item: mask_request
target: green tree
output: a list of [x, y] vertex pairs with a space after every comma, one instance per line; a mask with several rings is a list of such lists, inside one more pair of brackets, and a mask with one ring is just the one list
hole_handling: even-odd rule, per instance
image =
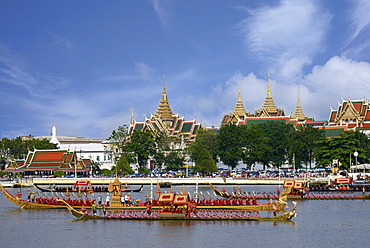
[[125, 153], [125, 149], [128, 142], [128, 129], [127, 125], [123, 125], [118, 127], [117, 130], [113, 130], [112, 133], [107, 139], [111, 145], [111, 149], [114, 161], [117, 162], [117, 161], [120, 157], [122, 153]]
[[353, 151], [358, 151], [359, 157], [357, 158], [361, 161], [368, 160], [366, 156], [366, 152], [360, 145], [360, 141], [352, 135], [344, 135], [340, 137], [336, 137], [329, 139], [322, 139], [317, 142], [317, 146], [315, 150], [315, 155], [316, 161], [318, 165], [331, 165], [333, 159], [339, 159], [341, 169], [349, 169], [350, 165], [349, 161], [351, 156], [355, 152]]
[[108, 169], [102, 169], [100, 172], [102, 175], [107, 176], [111, 175], [112, 173], [112, 171]]
[[289, 134], [289, 145], [288, 154], [289, 162], [294, 165], [296, 169], [300, 168], [302, 164], [309, 165], [310, 169], [312, 167], [311, 165], [314, 159], [314, 150], [318, 141], [325, 138], [325, 131], [309, 126], [298, 126], [296, 130], [292, 130]]
[[263, 158], [267, 158], [269, 149], [271, 149], [268, 145], [268, 140], [267, 136], [266, 138], [262, 129], [259, 125], [253, 125], [250, 127], [245, 129], [243, 139], [244, 154], [243, 155], [243, 161], [250, 169], [252, 165], [258, 162], [265, 162], [265, 164], [269, 164], [267, 162], [268, 160], [265, 161]]
[[132, 135], [131, 134], [131, 139], [129, 143], [127, 145], [127, 156], [130, 156], [132, 162], [137, 162], [139, 166], [139, 170], [141, 168], [145, 168], [147, 164], [147, 162], [150, 156], [154, 156], [156, 152], [156, 146], [153, 134], [150, 130], [141, 131], [137, 130], [136, 129]]
[[182, 155], [180, 151], [172, 150], [174, 151], [169, 152], [166, 157], [165, 160], [165, 164], [167, 169], [170, 170], [175, 170], [179, 169], [183, 166], [185, 165], [185, 159], [183, 155]]
[[[121, 155], [121, 156], [118, 160], [116, 166], [113, 166], [111, 170], [112, 171], [117, 172], [118, 175], [119, 174], [124, 175], [133, 174], [134, 172], [130, 166], [130, 165], [125, 155]], [[117, 171], [116, 170], [117, 167]]]
[[101, 169], [100, 167], [100, 163], [96, 162], [93, 162], [92, 165], [92, 173], [93, 175], [100, 174]]
[[0, 140], [0, 159], [10, 160], [13, 159], [24, 159], [28, 156], [28, 151], [36, 149], [41, 149], [39, 150], [48, 149], [56, 149], [58, 148], [56, 144], [51, 143], [46, 139], [36, 139], [30, 134], [27, 138], [17, 137], [13, 139], [4, 138]]
[[268, 122], [259, 124], [264, 133], [266, 140], [267, 147], [269, 147], [267, 151], [267, 156], [260, 161], [260, 162], [266, 166], [270, 164], [274, 165], [279, 167], [286, 162], [287, 158], [287, 152], [289, 147], [288, 138], [289, 133], [295, 128], [291, 125], [288, 125], [282, 122], [277, 122]]
[[202, 149], [206, 149], [211, 155], [216, 164], [218, 161], [218, 135], [216, 131], [212, 130], [200, 129], [197, 134], [196, 139], [196, 140], [187, 147], [187, 152], [194, 161], [196, 161], [197, 157], [198, 157], [200, 152]]
[[62, 177], [66, 174], [62, 171], [55, 171], [54, 176], [57, 177]]
[[207, 174], [218, 171], [216, 164], [212, 158], [211, 154], [209, 153], [207, 149], [203, 148], [200, 152], [195, 162], [194, 172], [202, 172], [204, 175]]
[[243, 147], [244, 147], [243, 138], [242, 128], [233, 124], [228, 124], [220, 128], [220, 132], [218, 136], [218, 148], [220, 160], [226, 165], [234, 169], [238, 164], [238, 162], [242, 160], [244, 156]]

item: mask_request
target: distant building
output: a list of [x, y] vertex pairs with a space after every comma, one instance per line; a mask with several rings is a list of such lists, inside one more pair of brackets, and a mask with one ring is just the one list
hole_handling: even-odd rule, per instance
[[10, 172], [17, 172], [21, 173], [25, 176], [49, 176], [53, 175], [57, 171], [63, 171], [66, 175], [70, 175], [89, 176], [91, 172], [92, 167], [92, 163], [90, 159], [82, 159], [78, 157], [75, 151], [59, 150], [39, 150], [35, 149], [34, 151], [29, 151], [27, 158], [24, 160], [10, 161], [5, 171]]
[[162, 133], [166, 134], [170, 137], [176, 138], [177, 140], [176, 148], [184, 148], [188, 144], [195, 141], [196, 135], [199, 129], [202, 128], [200, 123], [197, 123], [195, 119], [188, 121], [185, 120], [185, 117], [182, 117], [178, 114], [174, 114], [170, 106], [167, 96], [166, 87], [164, 82], [162, 94], [157, 111], [149, 118], [145, 118], [145, 120], [141, 122], [136, 121], [133, 112], [131, 119], [128, 132], [129, 135], [132, 135], [135, 130], [146, 131], [144, 130], [149, 130], [155, 133]]
[[284, 109], [277, 108], [272, 97], [271, 90], [270, 75], [268, 72], [268, 79], [267, 94], [264, 102], [261, 108], [256, 111], [254, 115], [256, 117], [268, 117], [285, 116]]
[[34, 138], [39, 139], [45, 139], [50, 140], [50, 142], [58, 145], [59, 149], [63, 150], [74, 151], [79, 158], [84, 159], [90, 159], [94, 162], [100, 163], [100, 169], [110, 169], [114, 164], [112, 157], [111, 152], [109, 148], [105, 146], [104, 141], [100, 139], [93, 139], [81, 137], [69, 136], [57, 136], [56, 132], [56, 128], [54, 125], [52, 128], [52, 136], [39, 136]]
[[346, 130], [357, 130], [366, 134], [369, 136], [370, 134], [370, 110], [369, 103], [366, 99], [358, 100], [349, 100], [351, 99], [346, 100], [342, 99], [342, 103], [338, 103], [338, 110], [331, 109], [331, 111], [328, 122], [328, 127], [341, 129]]
[[283, 122], [287, 124], [291, 124], [295, 126], [307, 124], [306, 123], [311, 121], [311, 125], [316, 125], [313, 122], [313, 118], [311, 118], [304, 116], [300, 101], [300, 96], [298, 92], [298, 99], [296, 107], [294, 114], [289, 116], [285, 116], [284, 109], [276, 107], [275, 103], [272, 96], [271, 91], [270, 77], [268, 74], [267, 90], [267, 94], [261, 108], [257, 109], [254, 114], [252, 114], [246, 111], [243, 104], [239, 84], [238, 91], [238, 95], [235, 108], [230, 114], [224, 116], [222, 121], [221, 126], [231, 123], [238, 125], [245, 125], [250, 126], [253, 124], [257, 124], [272, 121], [278, 121]]

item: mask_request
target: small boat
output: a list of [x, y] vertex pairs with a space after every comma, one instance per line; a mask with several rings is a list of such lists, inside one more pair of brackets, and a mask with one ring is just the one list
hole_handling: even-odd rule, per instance
[[64, 203], [72, 215], [81, 220], [97, 219], [126, 220], [191, 220], [204, 221], [208, 220], [217, 221], [223, 221], [227, 220], [232, 221], [290, 221], [296, 214], [296, 204], [293, 210], [277, 216], [275, 211], [273, 216], [260, 217], [258, 211], [255, 212], [242, 210], [201, 210], [188, 201], [188, 195], [177, 195], [173, 193], [161, 193], [158, 198], [158, 202], [162, 205], [158, 210], [153, 210], [149, 204], [145, 210], [125, 211], [105, 211], [98, 215], [96, 210], [93, 210], [93, 214], [75, 209], [66, 202], [62, 200], [57, 200]]
[[[47, 187], [49, 188], [41, 187], [36, 184], [34, 184], [35, 188], [43, 192], [90, 192], [88, 193], [97, 192], [109, 192], [109, 186], [92, 186], [91, 184], [84, 187], [74, 184], [73, 186], [65, 186]], [[142, 184], [139, 188], [135, 189], [123, 189], [122, 187], [122, 192], [141, 192], [143, 188]]]

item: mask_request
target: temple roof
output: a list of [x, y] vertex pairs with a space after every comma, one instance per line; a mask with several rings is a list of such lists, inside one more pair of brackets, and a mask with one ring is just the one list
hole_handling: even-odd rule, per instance
[[300, 95], [298, 90], [298, 98], [295, 112], [292, 118], [295, 119], [297, 119], [299, 121], [304, 121], [306, 119], [303, 113], [303, 112], [300, 102]]
[[236, 103], [236, 105], [234, 111], [231, 113], [233, 114], [241, 119], [244, 119], [247, 114], [247, 113], [244, 107], [240, 91], [240, 86], [239, 84], [238, 91], [238, 97]]
[[90, 169], [91, 165], [91, 161], [77, 159], [76, 152], [72, 152], [65, 150], [37, 150], [29, 152], [24, 164], [16, 168], [13, 162], [12, 169], [15, 169], [19, 171], [37, 171], [35, 170], [44, 171], [55, 171], [59, 170], [66, 171], [86, 171]]
[[267, 94], [264, 102], [261, 108], [256, 111], [255, 116], [260, 117], [279, 116], [284, 116], [284, 110], [282, 109], [277, 108], [272, 97], [271, 91], [270, 74], [268, 71], [268, 81]]
[[158, 108], [154, 115], [155, 117], [160, 118], [165, 121], [171, 121], [172, 119], [173, 113], [168, 100], [166, 90], [166, 86], [164, 82], [162, 94], [162, 98], [160, 100]]

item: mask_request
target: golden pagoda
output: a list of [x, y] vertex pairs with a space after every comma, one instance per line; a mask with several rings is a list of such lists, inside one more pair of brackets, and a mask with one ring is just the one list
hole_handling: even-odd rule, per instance
[[240, 88], [240, 84], [239, 82], [238, 91], [238, 95], [235, 108], [234, 109], [230, 114], [228, 117], [227, 123], [237, 123], [241, 120], [243, 120], [250, 114], [248, 113], [247, 113], [244, 107], [241, 95]]
[[163, 89], [162, 93], [162, 97], [160, 100], [158, 108], [154, 115], [154, 117], [159, 118], [167, 125], [170, 126], [173, 120], [173, 113], [171, 108], [167, 97], [165, 79], [164, 81]]
[[122, 206], [121, 199], [122, 194], [121, 189], [121, 183], [118, 178], [117, 173], [115, 179], [112, 184], [108, 185], [111, 187], [108, 187], [109, 191], [110, 192], [114, 195], [112, 195], [112, 200], [110, 206], [113, 207], [120, 207]]
[[170, 106], [169, 101], [167, 97], [166, 87], [166, 83], [164, 79], [163, 85], [163, 89], [161, 98], [159, 102], [158, 108], [154, 114], [151, 114], [151, 118], [147, 118], [143, 121], [135, 121], [133, 109], [132, 111], [130, 123], [128, 132], [129, 136], [132, 135], [135, 130], [146, 131], [144, 130], [149, 130], [156, 134], [161, 133], [166, 134], [170, 137], [176, 138], [178, 145], [181, 146], [195, 141], [196, 134], [201, 127], [201, 123], [197, 123], [195, 119], [189, 121], [185, 120], [185, 117], [182, 117], [178, 114], [174, 114]]
[[268, 81], [267, 94], [264, 102], [261, 108], [256, 111], [255, 116], [256, 117], [267, 117], [280, 116], [284, 116], [284, 110], [282, 109], [277, 108], [272, 97], [271, 90], [270, 76], [270, 72], [268, 70]]
[[305, 121], [306, 119], [306, 117], [304, 116], [300, 101], [300, 94], [298, 89], [298, 99], [295, 112], [292, 118], [293, 119], [295, 119], [299, 121]]

